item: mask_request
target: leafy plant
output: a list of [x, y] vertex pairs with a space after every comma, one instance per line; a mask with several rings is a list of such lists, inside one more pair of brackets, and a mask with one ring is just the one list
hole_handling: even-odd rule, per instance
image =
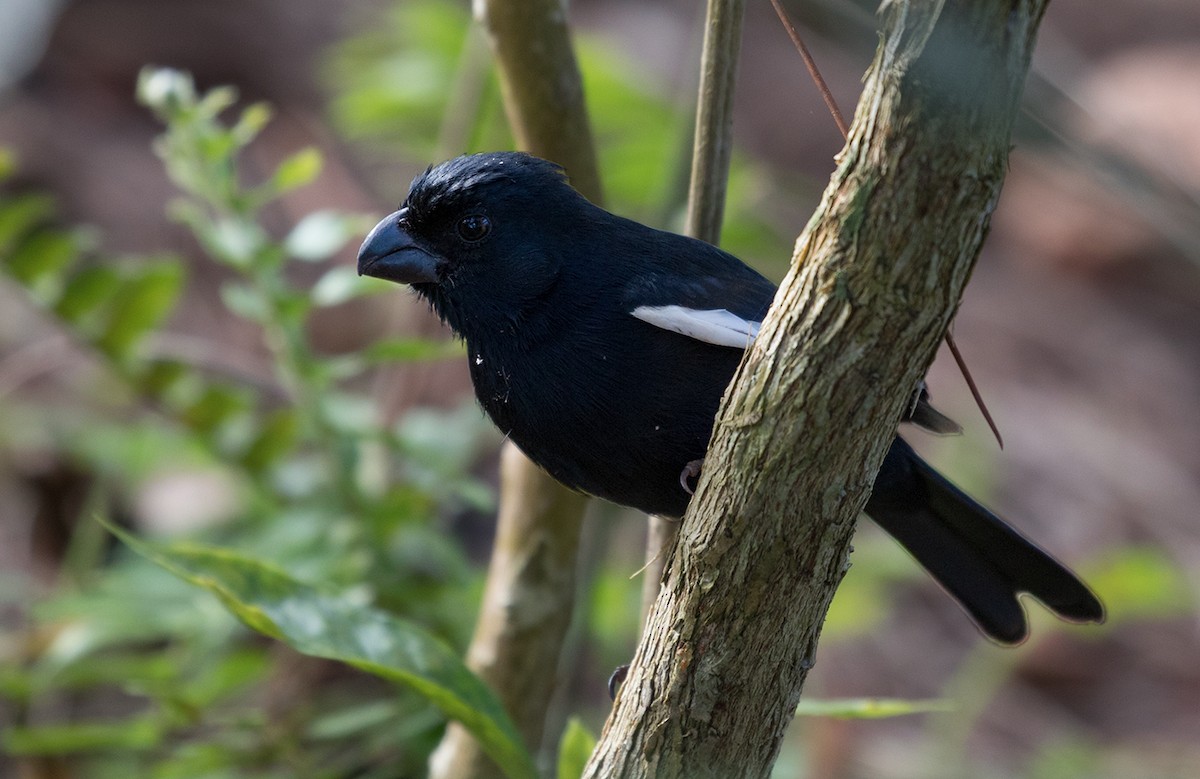
[[[230, 312], [258, 327], [275, 373], [272, 381], [247, 381], [171, 353], [160, 328], [176, 308], [185, 287], [182, 261], [168, 257], [113, 260], [90, 250], [82, 232], [55, 226], [53, 200], [33, 192], [0, 199], [0, 260], [9, 277], [78, 344], [93, 351], [124, 388], [126, 421], [114, 425], [103, 410], [50, 424], [66, 452], [102, 477], [88, 506], [101, 513], [140, 481], [167, 467], [218, 471], [235, 492], [232, 514], [203, 535], [244, 552], [241, 558], [176, 549], [108, 558], [88, 517], [75, 532], [75, 544], [92, 548], [69, 585], [39, 605], [26, 642], [6, 652], [0, 691], [17, 712], [16, 725], [2, 732], [5, 751], [17, 755], [73, 755], [95, 775], [341, 775], [348, 771], [393, 776], [397, 765], [420, 766], [441, 724], [432, 704], [474, 725], [514, 775], [530, 775], [529, 759], [484, 689], [437, 639], [391, 615], [401, 613], [461, 642], [475, 580], [458, 545], [430, 527], [450, 507], [488, 507], [491, 491], [465, 473], [485, 429], [477, 413], [420, 411], [387, 425], [371, 397], [355, 387], [383, 361], [437, 359], [459, 351], [415, 340], [381, 340], [349, 354], [321, 355], [308, 337], [308, 319], [319, 309], [370, 293], [349, 267], [332, 266], [311, 286], [291, 282], [291, 266], [325, 261], [366, 228], [369, 218], [323, 211], [304, 216], [281, 238], [264, 229], [263, 209], [319, 174], [321, 157], [313, 150], [297, 151], [261, 182], [244, 184], [237, 158], [270, 118], [264, 105], [247, 105], [228, 125], [223, 119], [237, 101], [231, 88], [199, 94], [184, 73], [148, 69], [139, 82], [139, 96], [168, 126], [156, 147], [184, 196], [169, 206], [170, 214], [188, 226], [211, 258], [227, 269], [221, 297]], [[150, 559], [197, 579], [196, 566], [227, 578], [216, 590], [245, 619], [279, 637], [314, 656], [334, 656], [409, 685], [407, 694], [375, 686], [348, 704], [337, 689], [302, 694], [277, 722], [254, 700], [279, 683], [297, 661], [239, 627], [230, 615]], [[327, 620], [389, 633], [401, 654], [355, 653], [326, 635], [324, 644], [307, 643], [293, 628]], [[61, 719], [68, 697], [85, 691], [127, 713], [98, 719]], [[334, 595], [309, 595], [293, 574], [323, 583]], [[286, 615], [269, 611], [283, 602]]]

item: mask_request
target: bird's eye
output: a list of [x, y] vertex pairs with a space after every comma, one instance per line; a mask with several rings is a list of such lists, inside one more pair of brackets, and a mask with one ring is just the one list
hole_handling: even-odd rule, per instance
[[491, 223], [487, 216], [476, 214], [466, 216], [459, 220], [457, 227], [457, 233], [462, 240], [469, 242], [476, 242], [481, 240], [488, 235], [491, 229]]

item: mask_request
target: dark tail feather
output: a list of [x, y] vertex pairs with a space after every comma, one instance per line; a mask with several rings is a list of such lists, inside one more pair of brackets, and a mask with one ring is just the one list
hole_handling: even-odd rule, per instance
[[1103, 622], [1104, 607], [1088, 587], [1070, 571], [999, 518], [962, 492], [917, 456], [904, 441], [897, 436], [885, 458], [865, 512], [901, 543], [966, 610], [988, 635], [1003, 643], [1018, 643], [1028, 636], [1026, 615], [1017, 595], [1023, 592], [1033, 596], [1061, 618], [1075, 622]]
[[925, 382], [921, 380], [913, 396], [909, 407], [902, 421], [913, 424], [935, 434], [946, 435], [952, 435], [961, 434], [962, 430], [960, 425], [933, 407]]
[[962, 433], [962, 428], [959, 424], [936, 409], [925, 400], [919, 400], [904, 420], [935, 434], [944, 435], [956, 435]]

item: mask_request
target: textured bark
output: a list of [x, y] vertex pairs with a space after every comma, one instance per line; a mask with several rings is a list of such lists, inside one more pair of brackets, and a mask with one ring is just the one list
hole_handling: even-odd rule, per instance
[[[494, 689], [532, 752], [540, 746], [563, 643], [572, 612], [580, 528], [587, 499], [563, 487], [525, 457], [512, 443], [506, 443], [501, 453], [501, 499], [495, 546], [489, 567], [484, 599], [466, 662]], [[573, 185], [596, 203], [602, 196], [579, 72], [571, 46], [564, 13], [558, 0], [492, 0], [475, 5], [497, 60], [506, 111], [519, 147], [560, 164], [567, 170]], [[429, 762], [431, 779], [475, 779], [502, 775], [463, 728], [453, 723]]]
[[906, 398], [925, 371], [950, 320], [982, 244], [1006, 169], [1012, 124], [1044, 2], [1037, 0], [949, 0], [885, 3], [883, 39], [867, 77], [849, 139], [817, 213], [796, 245], [793, 267], [723, 404], [700, 483], [631, 669], [585, 777], [768, 777], [814, 656], [821, 623], [847, 565], [851, 535]]

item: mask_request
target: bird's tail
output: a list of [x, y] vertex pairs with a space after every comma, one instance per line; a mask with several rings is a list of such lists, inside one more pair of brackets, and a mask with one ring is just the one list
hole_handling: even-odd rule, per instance
[[967, 496], [922, 460], [902, 439], [895, 438], [880, 471], [865, 512], [903, 545], [964, 608], [987, 634], [1002, 643], [1018, 643], [1026, 638], [1028, 629], [1025, 612], [1017, 596], [1027, 592], [1060, 617], [1073, 622], [1103, 622], [1105, 609], [1095, 595], [1076, 575], [991, 512]]

